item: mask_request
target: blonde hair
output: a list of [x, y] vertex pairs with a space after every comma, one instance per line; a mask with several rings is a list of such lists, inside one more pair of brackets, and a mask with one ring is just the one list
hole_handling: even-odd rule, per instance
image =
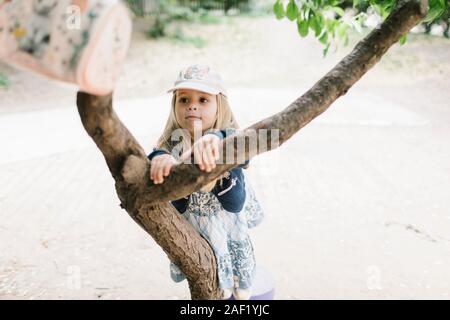
[[[179, 161], [180, 151], [185, 151], [191, 148], [191, 140], [192, 138], [188, 131], [182, 128], [176, 118], [175, 108], [177, 96], [177, 91], [174, 91], [171, 104], [171, 108], [167, 122], [162, 134], [158, 140], [157, 147], [169, 151]], [[216, 120], [211, 129], [219, 129], [232, 128], [239, 129], [237, 122], [231, 110], [227, 97], [220, 93], [216, 95], [217, 103], [217, 109]], [[209, 192], [213, 189], [217, 181], [221, 180], [224, 175], [222, 175], [202, 187], [201, 190]], [[172, 136], [175, 130], [181, 141], [173, 141]], [[177, 150], [173, 150], [176, 146]]]

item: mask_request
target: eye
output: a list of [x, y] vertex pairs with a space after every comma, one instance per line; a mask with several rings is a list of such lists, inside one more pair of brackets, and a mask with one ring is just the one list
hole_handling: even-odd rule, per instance
[[207, 103], [208, 101], [209, 100], [205, 98], [201, 98], [200, 101], [203, 103]]
[[188, 99], [185, 97], [183, 97], [179, 99], [179, 102], [182, 103], [187, 103]]

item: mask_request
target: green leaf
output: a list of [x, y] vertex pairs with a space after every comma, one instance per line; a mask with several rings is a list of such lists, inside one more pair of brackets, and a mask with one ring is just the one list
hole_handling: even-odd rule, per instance
[[404, 45], [406, 43], [407, 39], [407, 37], [408, 33], [407, 33], [403, 35], [402, 35], [400, 39], [399, 40], [400, 45]]
[[298, 31], [301, 37], [306, 37], [308, 34], [309, 24], [307, 20], [302, 20], [298, 19], [297, 22]]
[[328, 34], [325, 30], [325, 33], [324, 31], [321, 37], [320, 35], [319, 41], [323, 44], [327, 44], [328, 40]]
[[295, 0], [290, 0], [287, 6], [286, 13], [287, 18], [292, 21], [293, 21], [297, 18], [298, 14], [298, 10], [297, 6], [294, 1]]
[[279, 0], [277, 0], [275, 4], [274, 5], [273, 10], [276, 16], [276, 18], [280, 20], [281, 19], [285, 17], [285, 11], [282, 2]]
[[334, 33], [334, 31], [336, 27], [339, 22], [338, 20], [331, 19], [327, 19], [325, 22], [326, 28], [329, 33]]
[[319, 36], [322, 30], [322, 29], [319, 22], [318, 18], [314, 17], [309, 20], [309, 25], [312, 30], [314, 30], [315, 34], [315, 37]]
[[330, 44], [329, 42], [323, 50], [323, 56], [324, 58], [327, 54], [331, 43]]
[[445, 12], [445, 8], [437, 7], [431, 7], [427, 15], [423, 21], [424, 22], [428, 23], [436, 20]]
[[314, 16], [314, 14], [313, 9], [312, 11], [310, 7], [306, 7], [305, 11], [304, 9], [303, 12], [305, 19], [309, 20], [310, 18]]
[[338, 0], [330, 0], [330, 4], [331, 6], [335, 6], [339, 5], [340, 1]]
[[344, 23], [341, 23], [338, 27], [338, 35], [341, 40], [343, 40], [347, 34], [348, 25]]

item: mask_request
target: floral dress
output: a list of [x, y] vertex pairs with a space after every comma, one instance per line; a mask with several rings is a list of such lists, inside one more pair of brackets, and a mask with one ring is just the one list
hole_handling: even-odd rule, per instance
[[[255, 272], [256, 265], [253, 246], [247, 229], [254, 227], [259, 224], [263, 218], [263, 211], [250, 184], [246, 181], [245, 186], [246, 196], [245, 203], [241, 211], [237, 212], [230, 212], [225, 209], [214, 192], [207, 192], [199, 191], [195, 192], [190, 195], [186, 210], [182, 215], [200, 234], [204, 238], [209, 242], [215, 254], [220, 288], [225, 289], [232, 288], [237, 281], [239, 288], [246, 289], [251, 287]], [[175, 264], [171, 262], [170, 267], [171, 276], [174, 281], [179, 282], [185, 279], [184, 275], [181, 271]]]

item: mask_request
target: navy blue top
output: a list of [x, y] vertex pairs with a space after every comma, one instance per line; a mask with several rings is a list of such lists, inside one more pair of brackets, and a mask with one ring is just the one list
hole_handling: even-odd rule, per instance
[[[230, 170], [228, 175], [225, 176], [222, 180], [222, 185], [219, 180], [211, 191], [217, 198], [225, 210], [236, 213], [241, 211], [244, 205], [246, 196], [244, 175], [241, 167], [245, 167], [249, 162], [248, 159], [246, 162]], [[182, 214], [186, 211], [189, 201], [190, 195], [177, 200], [171, 201], [172, 205]], [[170, 154], [167, 150], [154, 148], [152, 152], [146, 157], [151, 161], [153, 157], [163, 154]], [[227, 130], [217, 130], [208, 132], [205, 134], [214, 134], [218, 136], [222, 139], [226, 137], [228, 133]]]

